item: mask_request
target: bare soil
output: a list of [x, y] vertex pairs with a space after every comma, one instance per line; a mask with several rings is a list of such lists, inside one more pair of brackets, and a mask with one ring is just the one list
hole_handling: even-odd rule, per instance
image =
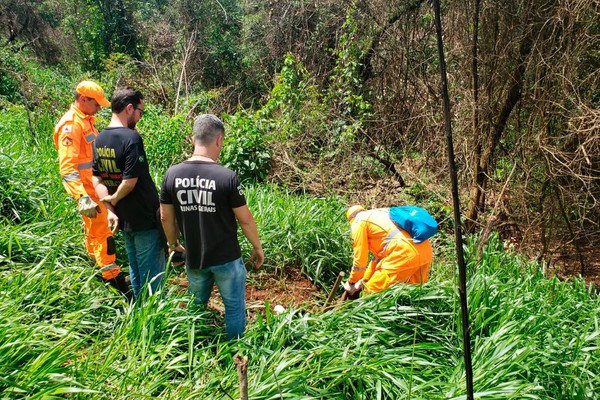
[[[259, 313], [264, 316], [267, 305], [272, 310], [279, 305], [287, 309], [291, 307], [303, 309], [310, 312], [322, 310], [325, 304], [327, 294], [313, 283], [297, 266], [287, 266], [281, 270], [249, 270], [246, 288], [246, 303], [249, 319], [253, 321]], [[578, 251], [572, 243], [554, 248], [553, 256], [547, 258], [546, 276], [551, 277], [555, 276], [562, 280], [569, 280], [581, 275], [587, 284], [592, 284], [598, 292], [600, 285], [600, 247], [589, 244], [579, 246], [584, 262], [583, 274], [581, 274], [581, 263]], [[540, 253], [538, 242], [520, 243], [512, 246], [508, 240], [507, 247], [532, 259], [536, 258]], [[223, 314], [224, 307], [216, 286], [209, 302], [210, 307]], [[181, 293], [187, 292], [188, 282], [184, 272], [180, 272], [178, 276], [171, 279], [171, 284], [178, 286]], [[333, 302], [338, 301], [342, 292], [338, 292]]]
[[[313, 284], [311, 280], [302, 273], [299, 267], [285, 267], [284, 271], [249, 271], [246, 286], [246, 306], [251, 320], [259, 313], [264, 315], [267, 304], [272, 311], [278, 304], [287, 309], [291, 307], [296, 308], [301, 308], [311, 311], [316, 311], [324, 305], [325, 295], [323, 291]], [[222, 313], [224, 312], [224, 307], [216, 285], [209, 301], [210, 307]], [[179, 276], [172, 279], [171, 283], [179, 286], [179, 292], [186, 292], [189, 284], [184, 271]]]
[[584, 280], [587, 284], [592, 284], [598, 291], [600, 288], [600, 247], [590, 244], [588, 245], [580, 246], [581, 254], [583, 261], [583, 274], [582, 271], [582, 263], [576, 248], [572, 245], [566, 246], [554, 255], [553, 260], [550, 264], [547, 275], [552, 276], [557, 276], [562, 280], [566, 280], [581, 275]]

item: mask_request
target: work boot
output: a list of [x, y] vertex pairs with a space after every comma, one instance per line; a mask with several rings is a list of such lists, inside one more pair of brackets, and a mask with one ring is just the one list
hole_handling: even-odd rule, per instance
[[107, 282], [125, 296], [130, 303], [133, 299], [133, 292], [129, 282], [128, 276], [121, 272], [114, 278], [108, 280], [104, 279], [105, 282]]

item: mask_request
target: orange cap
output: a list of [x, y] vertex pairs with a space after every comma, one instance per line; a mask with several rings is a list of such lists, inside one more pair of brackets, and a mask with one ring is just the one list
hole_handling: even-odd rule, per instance
[[106, 98], [103, 90], [97, 83], [90, 81], [83, 81], [78, 84], [76, 88], [76, 92], [82, 95], [96, 100], [100, 106], [105, 107], [110, 105], [110, 102]]
[[365, 211], [365, 209], [363, 206], [359, 205], [353, 205], [347, 210], [346, 215], [348, 221], [351, 222], [356, 216], [359, 212]]

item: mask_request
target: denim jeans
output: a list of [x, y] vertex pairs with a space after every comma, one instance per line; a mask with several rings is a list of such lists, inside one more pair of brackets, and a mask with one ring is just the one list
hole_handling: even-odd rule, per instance
[[130, 265], [130, 273], [131, 283], [136, 300], [147, 283], [151, 289], [151, 293], [155, 293], [163, 285], [165, 266], [165, 253], [160, 233], [157, 229], [134, 232], [124, 232], [125, 245]]
[[245, 285], [247, 272], [244, 264], [241, 258], [224, 264], [207, 267], [200, 269], [194, 269], [186, 268], [189, 282], [189, 292], [195, 295], [194, 303], [204, 305], [208, 303], [214, 283], [216, 283], [225, 306], [226, 337], [228, 340], [241, 337], [244, 333], [246, 321], [245, 300]]

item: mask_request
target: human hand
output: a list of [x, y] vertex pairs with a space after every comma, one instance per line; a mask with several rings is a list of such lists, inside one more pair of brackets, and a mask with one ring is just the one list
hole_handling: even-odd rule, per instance
[[254, 264], [254, 269], [258, 269], [263, 265], [265, 258], [264, 253], [262, 248], [253, 248], [250, 255], [249, 261]]
[[117, 205], [118, 201], [115, 196], [114, 193], [113, 195], [109, 195], [104, 197], [101, 199], [99, 199], [103, 202], [109, 203], [110, 205], [115, 206]]
[[119, 219], [117, 215], [112, 211], [110, 209], [106, 209], [108, 210], [108, 216], [107, 216], [109, 227], [110, 228], [112, 233], [115, 234], [118, 229], [119, 223]]
[[352, 283], [348, 281], [345, 282], [343, 286], [344, 290], [350, 295], [354, 295], [358, 291], [362, 290], [363, 285], [362, 284], [362, 279], [354, 283]]
[[174, 244], [168, 244], [169, 259], [172, 266], [179, 266], [184, 264], [186, 260], [186, 254], [185, 256], [186, 250], [178, 241]]
[[97, 214], [101, 212], [101, 210], [97, 203], [94, 202], [90, 197], [86, 195], [79, 198], [78, 201], [78, 210], [80, 214], [86, 217], [91, 218], [96, 218]]
[[355, 291], [354, 284], [349, 282], [350, 281], [346, 281], [345, 283], [344, 281], [343, 287], [346, 292], [351, 295], [354, 294]]
[[176, 252], [183, 253], [185, 254], [186, 250], [185, 249], [179, 242], [174, 243], [176, 244], [168, 244], [169, 250], [169, 254], [172, 253]]
[[170, 256], [170, 259], [171, 265], [175, 266], [179, 266], [184, 265], [186, 260], [186, 254], [178, 251], [173, 251]]

